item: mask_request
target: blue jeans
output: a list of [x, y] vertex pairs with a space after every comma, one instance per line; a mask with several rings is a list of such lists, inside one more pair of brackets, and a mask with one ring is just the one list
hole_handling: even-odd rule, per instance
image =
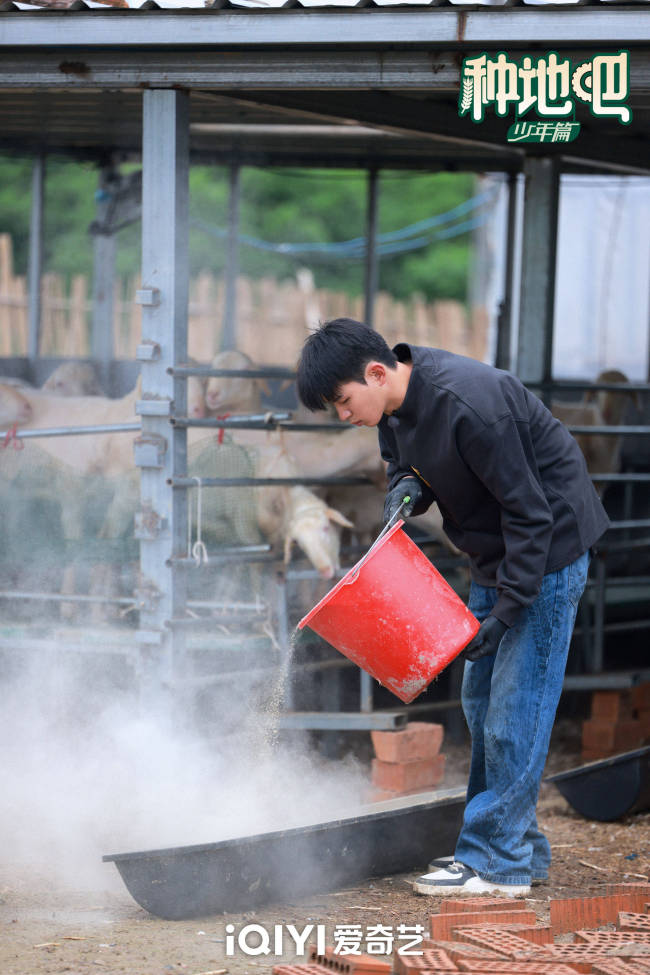
[[[578, 605], [586, 583], [590, 555], [586, 553], [564, 569], [545, 575], [537, 600], [521, 611], [516, 624], [507, 631], [496, 654], [465, 664], [461, 701], [472, 739], [471, 763], [464, 819], [454, 858], [474, 869], [483, 879], [503, 884], [523, 884], [546, 877], [551, 858], [549, 842], [538, 829], [535, 812], [539, 788], [549, 746], [551, 732], [561, 692], [570, 641]], [[496, 589], [471, 583], [469, 607], [480, 621], [489, 614], [497, 599]]]

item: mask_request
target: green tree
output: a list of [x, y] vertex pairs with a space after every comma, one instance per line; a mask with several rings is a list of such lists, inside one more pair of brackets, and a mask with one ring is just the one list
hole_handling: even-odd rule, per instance
[[[365, 172], [340, 170], [267, 169], [244, 167], [241, 180], [240, 234], [269, 243], [334, 243], [364, 236], [366, 221], [367, 181]], [[95, 164], [56, 159], [46, 161], [44, 268], [66, 275], [92, 272], [92, 247], [88, 229], [94, 217], [98, 172]], [[427, 298], [465, 298], [472, 237], [467, 233], [414, 250], [381, 258], [380, 287], [403, 299], [418, 291]], [[379, 233], [392, 232], [423, 219], [446, 212], [473, 195], [476, 186], [472, 174], [385, 171], [379, 177]], [[190, 174], [190, 268], [193, 275], [204, 269], [222, 274], [226, 261], [225, 233], [228, 210], [228, 171], [223, 167], [194, 166]], [[293, 275], [298, 267], [311, 266], [318, 286], [358, 294], [363, 290], [364, 269], [362, 257], [315, 254], [308, 257], [276, 253], [241, 243], [240, 270], [252, 276], [272, 275], [280, 278]], [[13, 237], [16, 271], [24, 273], [27, 265], [31, 175], [30, 160], [0, 157], [0, 229]], [[117, 269], [120, 274], [137, 273], [140, 265], [140, 227], [139, 222], [118, 232]]]

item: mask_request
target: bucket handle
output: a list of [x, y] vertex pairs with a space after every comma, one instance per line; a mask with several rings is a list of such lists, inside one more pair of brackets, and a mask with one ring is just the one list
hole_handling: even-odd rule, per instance
[[403, 508], [410, 500], [410, 496], [406, 495], [397, 509], [383, 528], [366, 553], [350, 571], [347, 575], [345, 584], [348, 585], [356, 582], [360, 570], [362, 566], [368, 559], [378, 544], [386, 534], [393, 526], [400, 514]]

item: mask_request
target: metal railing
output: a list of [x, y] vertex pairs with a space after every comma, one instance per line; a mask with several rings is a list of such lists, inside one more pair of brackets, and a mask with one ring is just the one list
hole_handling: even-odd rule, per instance
[[[649, 537], [601, 542], [595, 564], [595, 578], [590, 579], [587, 592], [594, 594], [594, 618], [590, 630], [593, 647], [591, 670], [602, 670], [605, 634], [631, 632], [650, 627], [650, 619], [605, 622], [607, 592], [635, 585], [650, 585], [650, 576], [608, 578], [606, 560], [608, 553], [650, 547]], [[236, 416], [197, 418], [174, 415], [172, 402], [169, 419], [170, 425], [187, 428], [275, 430], [317, 433], [321, 431], [342, 432], [349, 427], [341, 422], [311, 423], [293, 422], [291, 410], [276, 410]], [[335, 477], [251, 477], [201, 478], [201, 486], [211, 488], [249, 486], [294, 485], [317, 486], [360, 486], [370, 483], [369, 478], [361, 476]], [[140, 422], [115, 424], [85, 425], [26, 430], [16, 429], [0, 432], [0, 442], [7, 446], [13, 441], [49, 437], [140, 432]], [[232, 370], [190, 365], [180, 365], [166, 370], [176, 378], [226, 376], [237, 378], [263, 378], [290, 379], [295, 377], [294, 370], [270, 367], [255, 369]], [[112, 604], [137, 609], [137, 600], [127, 597], [84, 596], [71, 594], [2, 590], [0, 599]], [[209, 565], [213, 568], [236, 562], [258, 562], [277, 563], [277, 557], [269, 545], [254, 546], [230, 546], [208, 554]], [[560, 381], [549, 384], [536, 384], [535, 389], [562, 391], [581, 391], [650, 392], [650, 383], [598, 383]], [[582, 436], [650, 436], [650, 426], [635, 424], [622, 425], [569, 425], [570, 432]], [[632, 472], [592, 474], [592, 480], [601, 484], [623, 483], [629, 485], [650, 483], [650, 473]], [[289, 569], [282, 584], [285, 617], [278, 628], [288, 633], [285, 584], [304, 579], [319, 578], [314, 569]], [[650, 528], [650, 518], [624, 518], [612, 521], [611, 530], [615, 532]], [[165, 624], [171, 627], [206, 627], [219, 621], [216, 617], [194, 619], [182, 617], [169, 620]], [[359, 707], [366, 714], [373, 709], [368, 675], [362, 675]], [[183, 489], [196, 487], [196, 478], [176, 477], [166, 480], [173, 488]], [[241, 622], [246, 615], [233, 610], [234, 604], [220, 604], [229, 623]], [[437, 565], [448, 569], [465, 564], [466, 558], [446, 557], [437, 560]], [[170, 560], [181, 566], [196, 567], [196, 562], [192, 557], [179, 555]], [[313, 663], [312, 669], [331, 668], [332, 660]], [[206, 609], [216, 607], [208, 601], [201, 605]], [[188, 600], [187, 609], [197, 605]], [[420, 539], [419, 544], [426, 545], [426, 539]], [[578, 625], [576, 635], [584, 631]], [[350, 666], [345, 660], [339, 666]], [[258, 614], [250, 607], [248, 613]]]

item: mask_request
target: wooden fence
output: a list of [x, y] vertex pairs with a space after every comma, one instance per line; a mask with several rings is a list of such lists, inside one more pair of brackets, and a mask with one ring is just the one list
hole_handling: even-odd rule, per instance
[[[254, 280], [240, 275], [237, 282], [237, 347], [248, 353], [254, 361], [265, 364], [294, 364], [307, 331], [321, 321], [340, 316], [363, 319], [363, 298], [314, 288], [312, 273], [304, 268], [295, 278], [279, 281], [269, 278]], [[462, 304], [452, 300], [427, 303], [415, 295], [410, 301], [398, 301], [382, 291], [376, 297], [374, 325], [390, 344], [403, 340], [422, 345], [433, 345], [483, 360], [487, 352], [487, 317], [483, 308], [474, 308], [469, 318]], [[47, 272], [41, 280], [41, 356], [85, 357], [90, 356], [91, 284], [85, 276], [74, 276], [67, 286], [62, 276]], [[0, 356], [21, 356], [27, 353], [28, 319], [28, 299], [26, 278], [14, 274], [11, 240], [8, 234], [0, 234]], [[190, 282], [188, 345], [190, 356], [207, 363], [219, 349], [224, 301], [224, 281], [205, 271]], [[115, 279], [113, 329], [115, 358], [134, 359], [141, 334], [141, 309], [133, 300], [140, 281], [134, 276]]]

